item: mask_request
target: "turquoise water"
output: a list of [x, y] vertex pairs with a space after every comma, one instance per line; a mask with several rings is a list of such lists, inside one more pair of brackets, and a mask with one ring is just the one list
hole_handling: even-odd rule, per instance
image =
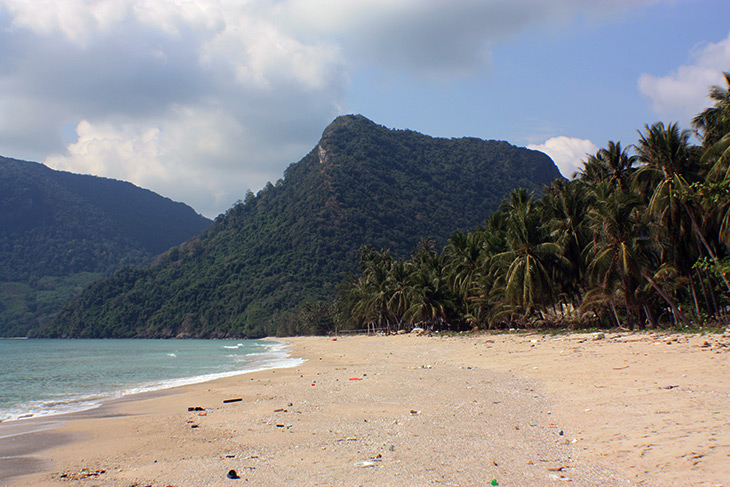
[[301, 360], [289, 357], [283, 343], [269, 340], [62, 340], [47, 339], [30, 340], [0, 339], [0, 420], [13, 420], [76, 411], [96, 407], [104, 401], [130, 394], [163, 389], [263, 369], [296, 366]]

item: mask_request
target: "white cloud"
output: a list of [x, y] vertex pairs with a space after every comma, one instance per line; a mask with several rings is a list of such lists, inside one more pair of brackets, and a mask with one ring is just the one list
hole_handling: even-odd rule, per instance
[[[303, 154], [312, 147], [303, 145], [291, 147], [280, 145], [274, 149], [265, 147], [270, 141], [259, 137], [250, 127], [244, 126], [223, 109], [205, 106], [191, 107], [176, 107], [163, 117], [148, 121], [118, 122], [90, 122], [83, 119], [75, 129], [79, 139], [68, 146], [64, 154], [52, 154], [44, 162], [51, 168], [85, 174], [93, 174], [132, 182], [163, 195], [172, 195], [211, 217], [243, 196], [248, 188], [258, 188], [282, 175], [277, 163], [282, 153], [292, 152]], [[247, 160], [248, 152], [255, 154], [258, 160]]]
[[[196, 2], [173, 2], [150, 0], [67, 0], [38, 5], [36, 1], [0, 0], [0, 22], [9, 19], [9, 28], [0, 28], [0, 154], [44, 161], [51, 167], [127, 180], [189, 204], [208, 216], [214, 216], [243, 196], [248, 188], [255, 190], [281, 177], [285, 166], [301, 157], [315, 145], [323, 127], [339, 113], [347, 81], [339, 48], [329, 43], [300, 41], [260, 13], [261, 2], [215, 0]], [[67, 145], [62, 134], [75, 126], [78, 140]]]
[[526, 146], [531, 149], [543, 152], [552, 158], [563, 176], [572, 180], [573, 175], [581, 168], [588, 155], [596, 153], [599, 148], [591, 141], [587, 139], [572, 138], [564, 136], [559, 136], [548, 139], [542, 144], [533, 144]]
[[[255, 190], [281, 177], [286, 165], [301, 158], [314, 145], [326, 124], [343, 111], [350, 75], [356, 68], [410, 74], [418, 83], [427, 78], [456, 79], [490, 69], [492, 45], [530, 28], [556, 29], [580, 15], [599, 18], [657, 0], [552, 0], [463, 0], [456, 2], [409, 0], [203, 0], [191, 1], [141, 0], [0, 0], [0, 155], [45, 161], [52, 167], [124, 179], [188, 203], [210, 217], [224, 210], [250, 188]], [[68, 127], [75, 127], [78, 140], [68, 143]]]
[[730, 33], [728, 37], [717, 43], [710, 43], [699, 47], [692, 54], [692, 63], [680, 66], [675, 72], [666, 76], [657, 76], [645, 73], [640, 76], [638, 82], [638, 88], [643, 95], [650, 99], [652, 110], [661, 116], [680, 121], [684, 126], [688, 125], [692, 117], [710, 105], [707, 95], [710, 86], [723, 84], [722, 72], [730, 69]]
[[557, 31], [581, 13], [597, 20], [644, 5], [655, 3], [659, 0], [530, 0], [460, 0], [456, 2], [408, 0], [286, 0], [278, 3], [275, 19], [282, 25], [302, 38], [335, 40], [346, 51], [348, 60], [353, 58], [385, 69], [443, 78], [462, 77], [491, 67], [491, 45], [528, 29], [541, 28]]

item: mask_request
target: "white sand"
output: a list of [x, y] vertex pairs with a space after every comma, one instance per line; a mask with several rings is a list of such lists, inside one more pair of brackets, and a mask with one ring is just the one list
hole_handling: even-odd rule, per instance
[[[494, 478], [500, 486], [730, 485], [730, 377], [728, 367], [730, 335], [608, 334], [598, 341], [590, 334], [559, 335], [516, 334], [445, 337], [392, 336], [391, 337], [290, 338], [292, 355], [308, 359], [299, 367], [259, 372], [176, 389], [173, 394], [121, 403], [114, 408], [125, 415], [74, 420], [54, 431], [80, 439], [35, 455], [48, 461], [47, 471], [11, 479], [11, 485], [215, 486], [220, 485], [379, 485], [398, 486], [453, 485], [489, 485]], [[242, 477], [232, 481], [225, 476], [232, 468]], [[203, 412], [187, 412], [192, 405], [209, 409]], [[241, 402], [222, 402], [237, 397]]]

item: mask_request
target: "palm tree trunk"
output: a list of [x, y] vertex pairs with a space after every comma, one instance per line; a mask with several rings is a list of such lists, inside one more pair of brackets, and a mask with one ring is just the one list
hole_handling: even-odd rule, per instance
[[614, 317], [616, 321], [617, 327], [620, 329], [625, 329], [622, 325], [622, 324], [618, 316], [616, 308], [614, 303], [612, 299], [611, 301], [611, 308], [613, 312]]
[[[710, 256], [716, 266], [720, 266], [718, 260], [714, 252], [706, 240], [694, 217], [685, 204], [684, 203], [685, 210], [688, 214], [690, 218], [693, 228], [695, 232]], [[729, 292], [730, 292], [730, 285], [723, 272], [718, 272]]]
[[649, 275], [644, 273], [643, 276], [647, 281], [668, 304], [672, 310], [674, 316], [680, 320], [686, 325], [690, 325], [689, 321], [681, 310], [680, 311], [669, 295], [659, 286], [656, 283]]
[[652, 328], [657, 329], [659, 328], [658, 323], [655, 317], [650, 308], [647, 304], [643, 304], [643, 308], [648, 320], [651, 324]]
[[694, 307], [695, 305], [696, 316], [698, 320], [701, 315], [701, 311], [700, 310], [696, 292], [694, 281], [690, 275], [690, 287], [693, 299]]
[[695, 269], [695, 275], [697, 276], [702, 292], [708, 314], [712, 314], [713, 316], [717, 314], [717, 310], [715, 306], [711, 303], [703, 277], [699, 270], [700, 269]]

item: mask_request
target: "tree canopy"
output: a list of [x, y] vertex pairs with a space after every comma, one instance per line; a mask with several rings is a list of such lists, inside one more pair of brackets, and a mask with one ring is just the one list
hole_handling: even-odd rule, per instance
[[[515, 189], [485, 224], [469, 232], [456, 232], [441, 253], [431, 251], [425, 261], [420, 251], [410, 259], [398, 260], [385, 248], [377, 252], [365, 247], [360, 253], [360, 273], [353, 275], [341, 289], [334, 324], [342, 328], [380, 327], [395, 330], [417, 326], [448, 329], [541, 327], [556, 328], [615, 327], [634, 330], [648, 327], [727, 326], [730, 301], [730, 177], [728, 149], [730, 138], [730, 74], [724, 74], [729, 87], [712, 87], [709, 96], [715, 103], [692, 121], [701, 145], [690, 145], [691, 132], [680, 129], [676, 123], [647, 125], [640, 131], [637, 143], [627, 149], [612, 140], [594, 155], [588, 155], [575, 180], [553, 182], [541, 196]], [[426, 313], [408, 313], [413, 308], [434, 310]]]
[[[325, 130], [318, 145], [300, 161], [289, 166], [282, 179], [247, 197], [217, 218], [212, 227], [198, 237], [170, 250], [150, 267], [119, 272], [86, 290], [60, 314], [54, 325], [42, 330], [48, 336], [117, 336], [122, 337], [213, 336], [259, 336], [292, 330], [320, 329], [324, 322], [317, 317], [332, 306], [311, 307], [334, 298], [336, 287], [348, 272], [356, 271], [356, 251], [367, 243], [375, 248], [388, 247], [394, 256], [405, 257], [422, 237], [432, 238], [437, 245], [443, 245], [455, 230], [468, 230], [483, 221], [512, 189], [523, 186], [535, 191], [561, 175], [549, 157], [539, 152], [513, 146], [505, 142], [474, 139], [438, 139], [407, 130], [390, 130], [356, 114], [337, 118]], [[306, 324], [296, 325], [290, 313], [301, 308]], [[430, 313], [425, 308], [410, 313]]]
[[204, 229], [212, 223], [191, 208], [125, 182], [52, 170], [41, 164], [0, 157], [0, 336], [21, 336], [45, 322], [87, 284], [124, 266], [140, 266], [150, 263], [154, 256], [186, 240]]

